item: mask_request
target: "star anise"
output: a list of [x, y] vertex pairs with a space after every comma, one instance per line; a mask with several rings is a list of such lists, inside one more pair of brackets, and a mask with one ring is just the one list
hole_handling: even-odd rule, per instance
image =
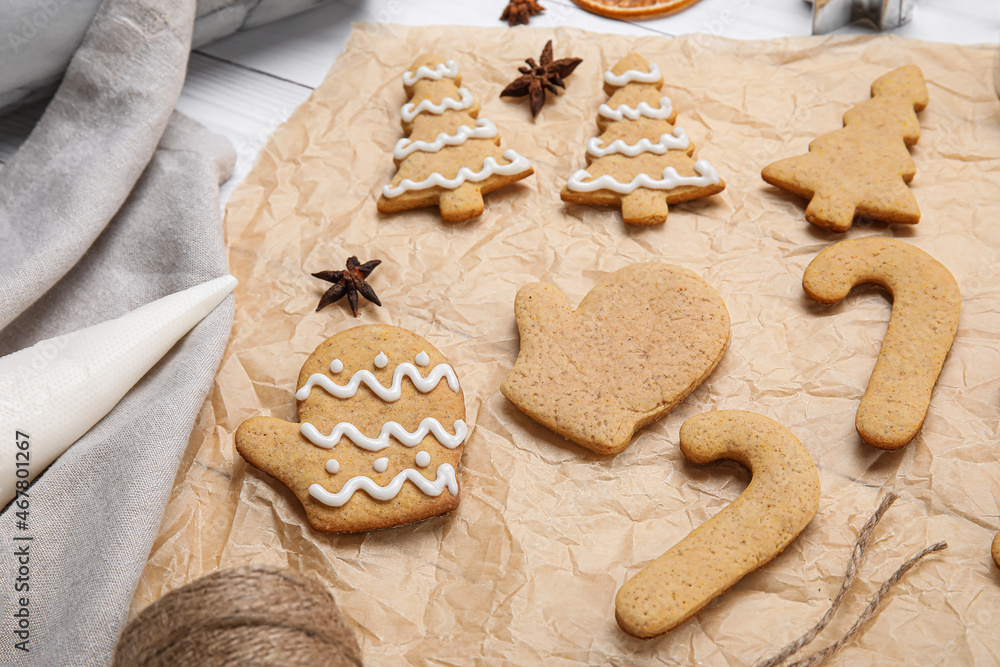
[[545, 46], [540, 58], [540, 63], [536, 64], [533, 58], [526, 59], [527, 66], [522, 66], [517, 69], [523, 74], [501, 91], [501, 96], [516, 97], [528, 96], [533, 118], [540, 111], [546, 100], [546, 89], [557, 94], [559, 88], [565, 89], [564, 77], [572, 73], [582, 60], [578, 58], [565, 58], [553, 61], [553, 50], [552, 43], [550, 39]]
[[373, 260], [361, 264], [356, 256], [351, 256], [347, 261], [345, 271], [323, 271], [311, 274], [315, 277], [335, 284], [323, 294], [316, 310], [319, 311], [328, 305], [337, 301], [346, 295], [354, 315], [358, 316], [358, 293], [374, 304], [381, 307], [381, 303], [373, 289], [365, 280], [372, 271], [380, 264], [382, 260]]
[[544, 11], [544, 7], [540, 6], [535, 0], [511, 0], [502, 13], [501, 20], [506, 20], [509, 26], [519, 25], [520, 24], [527, 25], [531, 17]]

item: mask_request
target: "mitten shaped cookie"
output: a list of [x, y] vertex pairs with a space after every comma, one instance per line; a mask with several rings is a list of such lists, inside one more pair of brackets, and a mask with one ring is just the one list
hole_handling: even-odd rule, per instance
[[486, 118], [478, 119], [479, 106], [466, 88], [462, 87], [456, 62], [427, 54], [418, 58], [401, 79], [410, 101], [401, 108], [402, 127], [408, 136], [396, 144], [393, 154], [397, 172], [390, 184], [385, 186], [377, 204], [378, 211], [389, 213], [437, 205], [445, 222], [461, 222], [481, 215], [484, 209], [482, 195], [531, 175], [534, 171], [527, 160], [512, 149], [500, 149], [501, 138], [495, 125]]
[[536, 282], [520, 288], [515, 300], [515, 314], [520, 336], [518, 359], [500, 387], [503, 394], [532, 419], [581, 446], [601, 454], [617, 454], [628, 445], [635, 431], [671, 411], [712, 372], [724, 353], [730, 333], [729, 315], [721, 296], [701, 278], [687, 269], [661, 263], [633, 264], [606, 277], [588, 293], [575, 312], [556, 286]]
[[856, 215], [889, 222], [916, 224], [920, 219], [920, 211], [915, 198], [908, 186], [917, 171], [907, 147], [917, 143], [921, 129], [915, 112], [924, 109], [928, 102], [928, 93], [921, 70], [912, 64], [890, 72], [872, 83], [872, 98], [848, 110], [843, 117], [844, 128], [821, 136], [811, 142], [807, 154], [781, 160], [765, 167], [761, 175], [766, 182], [810, 200], [805, 217], [810, 223], [839, 232], [848, 231]]
[[292, 490], [304, 506], [310, 524], [317, 530], [332, 532], [356, 532], [405, 524], [449, 512], [460, 503], [457, 471], [468, 432], [463, 395], [455, 371], [440, 352], [416, 334], [393, 326], [376, 325], [353, 328], [335, 335], [320, 345], [301, 367], [296, 395], [300, 424], [269, 417], [248, 418], [236, 431], [236, 449], [250, 464], [278, 479]]
[[668, 214], [668, 206], [721, 192], [726, 186], [714, 168], [705, 160], [695, 161], [692, 156], [695, 148], [681, 127], [673, 125], [677, 115], [669, 98], [660, 92], [664, 80], [657, 65], [651, 65], [639, 54], [631, 54], [604, 74], [605, 90], [610, 96], [608, 103], [599, 106], [598, 127], [603, 134], [587, 143], [587, 168], [576, 171], [561, 192], [562, 200], [570, 203], [621, 206], [624, 222], [634, 225], [664, 224]]

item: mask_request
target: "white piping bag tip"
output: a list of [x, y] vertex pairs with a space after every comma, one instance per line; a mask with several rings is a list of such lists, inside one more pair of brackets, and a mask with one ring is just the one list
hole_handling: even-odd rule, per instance
[[144, 305], [118, 318], [47, 340], [0, 358], [0, 507], [7, 503], [36, 476], [115, 407], [122, 398], [184, 335], [210, 313], [231, 293], [238, 281], [232, 276], [225, 275]]

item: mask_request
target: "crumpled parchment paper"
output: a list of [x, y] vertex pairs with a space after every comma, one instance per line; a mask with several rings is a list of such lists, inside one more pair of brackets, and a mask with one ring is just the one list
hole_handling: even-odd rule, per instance
[[[213, 391], [197, 424], [133, 606], [133, 614], [169, 590], [218, 568], [258, 562], [287, 566], [322, 578], [359, 631], [367, 664], [375, 665], [478, 664], [732, 665], [753, 663], [813, 626], [839, 588], [854, 539], [886, 488], [904, 494], [882, 522], [856, 585], [833, 622], [805, 653], [841, 637], [882, 581], [911, 554], [940, 539], [951, 547], [921, 563], [889, 596], [879, 616], [831, 665], [996, 664], [1000, 657], [1000, 573], [990, 559], [990, 541], [999, 527], [1000, 467], [996, 460], [1000, 383], [1000, 108], [992, 83], [996, 48], [929, 44], [884, 36], [809, 38], [740, 42], [702, 36], [639, 39], [571, 30], [366, 25], [358, 28], [322, 86], [275, 132], [254, 169], [229, 202], [226, 225], [232, 271], [238, 280], [235, 328]], [[414, 525], [362, 535], [325, 535], [310, 530], [297, 499], [281, 484], [245, 464], [235, 452], [231, 436], [242, 420], [259, 413], [295, 421], [295, 379], [305, 358], [322, 340], [347, 327], [376, 322], [397, 324], [427, 338], [450, 358], [460, 375], [473, 428], [460, 471], [463, 499], [457, 512]], [[631, 263], [651, 259], [677, 264], [699, 273], [722, 294], [732, 317], [731, 344], [715, 373], [673, 412], [640, 432], [623, 454], [605, 459], [569, 443], [520, 414], [497, 390], [519, 349], [512, 305], [518, 287], [539, 279], [558, 286], [575, 305], [603, 275]], [[678, 453], [678, 429], [687, 417], [712, 409], [750, 409], [780, 421], [801, 439], [821, 469], [822, 497], [819, 512], [801, 536], [772, 563], [748, 576], [683, 626], [655, 641], [630, 639], [614, 623], [614, 595], [624, 581], [738, 496], [750, 475], [737, 464], [693, 465]], [[890, 316], [890, 297], [878, 287], [861, 287], [832, 308], [809, 301], [801, 287], [802, 270], [817, 253], [836, 241], [870, 235], [900, 238], [929, 252], [953, 272], [964, 294], [960, 327], [919, 436], [901, 452], [880, 452], [859, 441], [853, 419]], [[759, 169], [776, 159], [804, 152], [812, 138], [840, 127], [842, 113], [868, 97], [871, 82], [907, 62], [922, 67], [931, 102], [919, 116], [924, 134], [912, 151], [918, 170], [912, 187], [924, 215], [917, 227], [860, 221], [844, 236], [810, 226], [804, 218], [805, 201], [763, 183]], [[681, 125], [729, 185], [723, 194], [675, 207], [663, 227], [628, 229], [615, 209], [563, 205], [557, 193], [573, 170], [584, 167], [585, 141], [595, 135], [603, 72], [633, 49], [661, 67]], [[510, 146], [532, 160], [536, 175], [490, 195], [482, 218], [450, 227], [431, 209], [381, 217], [374, 202], [394, 172], [390, 151], [401, 135], [399, 109], [406, 101], [399, 75], [426, 50], [457, 59], [466, 85]], [[532, 121], [525, 101], [497, 97], [525, 57], [537, 57], [548, 38], [555, 39], [555, 57], [582, 57], [566, 89]], [[364, 303], [356, 321], [344, 303], [313, 312], [326, 284], [308, 274], [341, 267], [351, 254], [384, 261], [369, 278], [385, 307]]]

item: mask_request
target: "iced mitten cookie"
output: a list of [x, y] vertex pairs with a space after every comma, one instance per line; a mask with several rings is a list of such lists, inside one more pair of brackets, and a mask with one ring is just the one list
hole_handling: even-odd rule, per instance
[[445, 222], [461, 222], [481, 215], [484, 209], [483, 195], [531, 175], [534, 171], [527, 160], [512, 149], [500, 149], [501, 138], [495, 125], [485, 117], [477, 120], [479, 106], [466, 88], [462, 87], [456, 62], [429, 53], [417, 59], [410, 70], [403, 74], [402, 81], [410, 100], [401, 110], [403, 130], [408, 136], [397, 143], [393, 152], [397, 172], [390, 184], [385, 186], [377, 203], [378, 211], [389, 213], [437, 205]]
[[716, 411], [698, 415], [687, 420], [680, 430], [680, 449], [689, 460], [702, 464], [724, 459], [736, 460], [750, 468], [753, 476], [749, 485], [737, 499], [627, 581], [616, 595], [616, 618], [620, 627], [629, 634], [641, 638], [650, 638], [666, 633], [692, 617], [713, 599], [727, 590], [744, 576], [770, 562], [801, 533], [819, 508], [820, 488], [818, 472], [808, 452], [797, 438], [783, 426], [762, 415], [739, 411]]
[[575, 312], [556, 286], [536, 282], [520, 288], [515, 300], [515, 314], [520, 337], [520, 349], [515, 364], [501, 385], [503, 395], [534, 420], [575, 443], [600, 454], [617, 454], [628, 445], [635, 431], [671, 411], [710, 374], [724, 354], [730, 331], [729, 315], [721, 296], [699, 276], [685, 269], [662, 263], [631, 264], [605, 278], [587, 294]]
[[587, 142], [587, 168], [574, 172], [561, 192], [562, 201], [572, 203], [621, 207], [624, 221], [633, 225], [664, 224], [668, 214], [668, 206], [722, 192], [726, 185], [706, 160], [693, 160], [694, 147], [681, 127], [673, 125], [677, 115], [669, 98], [661, 93], [663, 79], [658, 66], [649, 64], [641, 55], [632, 53], [604, 74], [605, 90], [610, 96], [609, 102], [599, 107], [598, 128], [603, 134]]
[[839, 303], [857, 284], [872, 283], [888, 288], [893, 297], [891, 318], [878, 357], [856, 415], [856, 428], [862, 440], [877, 448], [893, 450], [904, 446], [914, 438], [922, 424], [929, 406], [933, 389], [955, 337], [961, 309], [961, 297], [958, 285], [951, 273], [940, 262], [916, 247], [894, 239], [862, 238], [838, 243], [821, 252], [808, 266], [803, 277], [803, 288], [810, 298], [825, 304]]
[[807, 154], [781, 160], [765, 167], [761, 175], [766, 182], [810, 200], [805, 216], [810, 223], [839, 232], [848, 231], [856, 214], [883, 221], [915, 224], [919, 222], [920, 212], [915, 198], [908, 186], [917, 171], [907, 147], [918, 143], [920, 128], [916, 113], [928, 104], [928, 93], [920, 68], [910, 65], [895, 70], [877, 79], [872, 85], [872, 98], [848, 110], [843, 117], [844, 128], [821, 136], [811, 142]]
[[400, 525], [449, 512], [459, 504], [458, 468], [467, 434], [464, 399], [455, 371], [440, 352], [416, 334], [394, 326], [373, 325], [349, 329], [326, 340], [307, 359], [299, 375], [297, 398], [300, 424], [267, 417], [248, 418], [236, 431], [236, 448], [246, 461], [287, 485], [302, 502], [311, 525], [319, 531], [354, 532]]

